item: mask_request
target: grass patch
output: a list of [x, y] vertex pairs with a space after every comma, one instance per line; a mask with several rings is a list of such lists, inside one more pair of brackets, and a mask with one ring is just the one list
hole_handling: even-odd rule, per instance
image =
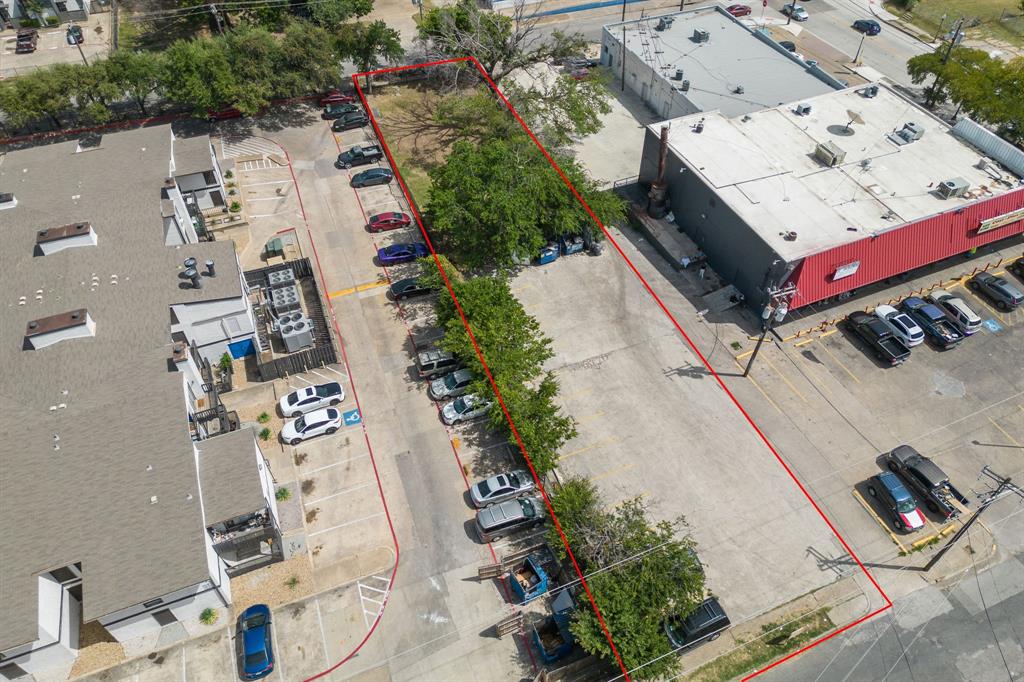
[[1024, 46], [1024, 16], [1015, 0], [928, 0], [916, 2], [909, 13], [902, 2], [885, 2], [883, 7], [898, 17], [911, 22], [928, 34], [929, 38], [934, 37], [940, 30], [944, 33], [951, 30], [960, 16], [965, 18], [964, 26], [969, 37], [990, 38], [1006, 42], [1018, 46]]
[[714, 682], [734, 679], [751, 670], [761, 668], [772, 661], [794, 651], [835, 627], [828, 615], [829, 607], [824, 607], [785, 624], [770, 623], [762, 627], [762, 634], [759, 638], [744, 645], [738, 650], [714, 660], [682, 678], [692, 682]]

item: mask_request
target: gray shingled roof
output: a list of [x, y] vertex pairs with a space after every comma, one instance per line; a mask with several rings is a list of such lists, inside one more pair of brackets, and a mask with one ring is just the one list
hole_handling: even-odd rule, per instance
[[250, 427], [211, 438], [199, 443], [199, 471], [206, 522], [210, 525], [263, 509], [267, 506], [255, 457], [257, 448], [254, 429]]
[[[89, 621], [208, 578], [195, 460], [184, 401], [183, 375], [172, 371], [169, 304], [240, 296], [241, 286], [232, 242], [164, 247], [160, 191], [170, 166], [171, 130], [167, 125], [105, 135], [99, 147], [76, 154], [74, 141], [11, 152], [0, 158], [0, 191], [15, 193], [19, 205], [0, 214], [4, 247], [0, 251], [0, 289], [4, 298], [0, 339], [0, 367], [4, 388], [0, 397], [0, 525], [5, 537], [0, 559], [0, 651], [37, 639], [37, 574], [77, 562], [83, 564], [83, 620]], [[36, 351], [21, 350], [27, 323], [32, 320], [84, 307], [95, 322], [95, 337], [67, 340]], [[37, 229], [90, 220], [99, 240], [96, 246], [67, 249], [48, 256], [32, 256]], [[204, 289], [182, 288], [181, 263], [187, 256], [218, 261], [218, 277], [206, 279]]]
[[210, 171], [214, 168], [211, 160], [212, 154], [209, 136], [203, 135], [189, 138], [179, 137], [173, 140], [173, 152], [175, 164], [173, 175], [177, 177], [179, 176]]

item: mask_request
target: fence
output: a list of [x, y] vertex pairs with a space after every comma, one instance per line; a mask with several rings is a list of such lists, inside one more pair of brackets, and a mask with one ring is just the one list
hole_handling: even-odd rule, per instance
[[337, 362], [337, 356], [333, 344], [327, 343], [280, 358], [264, 362], [258, 361], [257, 365], [261, 381], [268, 381], [304, 372]]

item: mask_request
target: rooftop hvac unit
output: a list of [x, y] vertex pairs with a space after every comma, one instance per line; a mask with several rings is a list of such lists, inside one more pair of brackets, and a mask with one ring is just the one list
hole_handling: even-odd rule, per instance
[[291, 284], [295, 283], [295, 277], [294, 270], [290, 268], [286, 269], [269, 272], [267, 278], [268, 283], [271, 288], [275, 288], [279, 286]]
[[674, 77], [674, 80], [680, 81], [684, 79], [683, 78], [684, 73], [683, 69], [676, 69]]
[[830, 141], [816, 145], [814, 156], [825, 165], [829, 167], [833, 167], [842, 163], [845, 159], [846, 152]]
[[795, 113], [800, 116], [807, 116], [811, 114], [812, 108], [810, 104], [803, 103], [797, 105], [795, 109]]
[[688, 92], [690, 88], [690, 80], [682, 80], [677, 89], [682, 92]]
[[302, 315], [293, 315], [287, 324], [282, 323], [280, 327], [280, 336], [287, 352], [294, 352], [313, 345], [313, 341], [312, 324]]
[[968, 181], [961, 177], [958, 177], [941, 182], [938, 187], [938, 192], [943, 198], [960, 197], [964, 195], [970, 188]]
[[657, 25], [656, 26], [656, 30], [663, 31], [671, 27], [674, 21], [674, 17], [660, 17]]
[[701, 29], [695, 29], [692, 38], [693, 42], [700, 43], [704, 43], [709, 42], [710, 38], [710, 34], [707, 30]]
[[901, 130], [899, 134], [909, 141], [915, 141], [920, 139], [924, 134], [924, 129], [921, 125], [914, 122], [907, 122]]
[[296, 286], [292, 284], [280, 286], [271, 290], [270, 294], [272, 306], [276, 314], [281, 315], [287, 312], [296, 311], [301, 309], [299, 294]]

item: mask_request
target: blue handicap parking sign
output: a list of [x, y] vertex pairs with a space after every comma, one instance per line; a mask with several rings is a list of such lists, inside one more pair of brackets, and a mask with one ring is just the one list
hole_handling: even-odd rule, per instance
[[354, 409], [343, 413], [343, 420], [344, 424], [349, 426], [359, 424], [361, 421], [361, 415], [359, 409]]
[[996, 320], [992, 319], [988, 319], [983, 321], [983, 323], [988, 330], [993, 333], [1002, 331], [1002, 327]]

